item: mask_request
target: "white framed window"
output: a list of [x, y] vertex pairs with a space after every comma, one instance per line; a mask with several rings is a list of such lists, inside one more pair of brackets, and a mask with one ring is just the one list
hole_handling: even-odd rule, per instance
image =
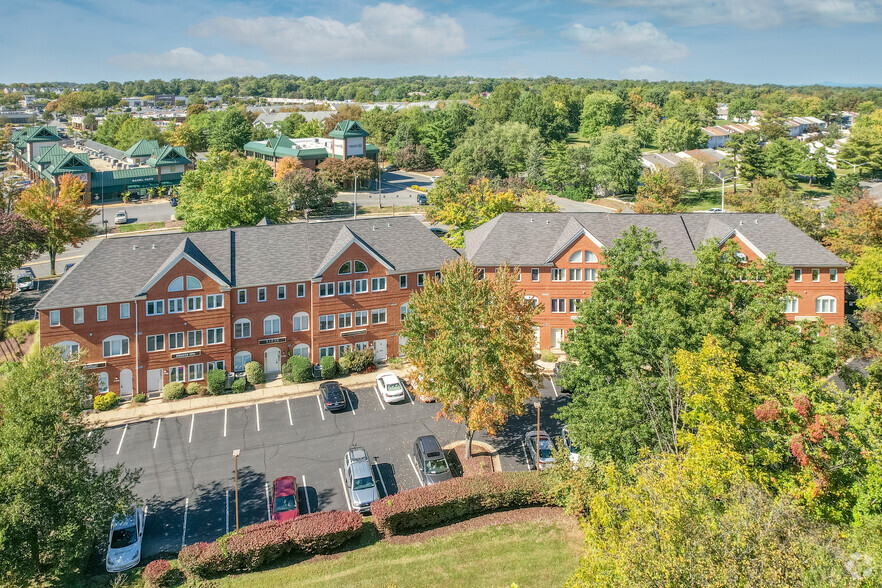
[[169, 368], [169, 382], [185, 382], [185, 370], [184, 366], [177, 366]]
[[159, 334], [157, 335], [148, 335], [146, 338], [146, 348], [147, 352], [151, 352], [164, 351], [165, 347], [165, 334]]
[[582, 251], [580, 250], [572, 253], [569, 258], [569, 262], [572, 263], [581, 263], [582, 261]]
[[234, 322], [234, 339], [251, 338], [251, 323], [249, 319], [240, 319]]
[[186, 278], [186, 284], [187, 290], [197, 290], [202, 289], [202, 284], [200, 280], [194, 276], [188, 275]]
[[578, 268], [570, 268], [569, 271], [569, 281], [573, 282], [577, 282], [582, 281], [582, 269]]
[[180, 349], [185, 348], [184, 332], [178, 332], [174, 333], [169, 333], [168, 338], [168, 346], [169, 350]]
[[184, 290], [184, 280], [183, 276], [178, 276], [171, 281], [167, 289], [168, 292], [179, 292]]
[[477, 280], [483, 280], [485, 276], [485, 269], [483, 268], [477, 268], [476, 271], [476, 276]]
[[102, 322], [107, 321], [107, 305], [98, 305], [97, 308], [97, 318], [96, 316], [98, 322]]
[[234, 355], [234, 372], [241, 372], [245, 370], [245, 365], [252, 360], [252, 354], [248, 351], [240, 351]]
[[578, 311], [578, 306], [581, 302], [581, 299], [569, 299], [568, 303], [569, 309], [568, 307], [569, 313], [577, 313]]
[[267, 300], [267, 296], [266, 289], [265, 287], [261, 287], [257, 288], [257, 302], [264, 302]]
[[423, 287], [425, 282], [425, 274], [423, 273], [418, 273], [417, 276], [417, 287]]
[[368, 279], [358, 279], [354, 281], [354, 290], [355, 294], [368, 292]]
[[184, 298], [173, 298], [168, 300], [168, 314], [180, 313], [184, 313]]
[[335, 321], [335, 317], [334, 313], [329, 315], [320, 315], [319, 320], [319, 327], [320, 331], [334, 330]]
[[202, 346], [203, 342], [203, 330], [192, 330], [187, 332], [187, 347], [197, 347]]
[[114, 335], [103, 340], [103, 357], [111, 357], [127, 355], [129, 354], [129, 340], [127, 337], [120, 335]]
[[799, 299], [795, 297], [788, 297], [784, 299], [785, 304], [784, 313], [797, 313], [799, 308]]
[[225, 371], [225, 364], [224, 360], [213, 361], [207, 362], [206, 367], [206, 371], [218, 370]]
[[329, 297], [334, 296], [335, 285], [332, 281], [328, 283], [319, 283], [319, 297]]
[[535, 296], [530, 295], [526, 295], [525, 294], [524, 299], [529, 301], [530, 303], [531, 301], [532, 306], [535, 307], [539, 305], [539, 299]]
[[305, 297], [306, 295], [306, 284], [301, 283], [296, 285], [296, 297], [301, 298]]
[[830, 282], [837, 282], [838, 280], [838, 270], [835, 268], [830, 268], [829, 272], [829, 276]]
[[363, 262], [355, 259], [354, 264], [354, 273], [367, 273], [368, 269], [367, 265]]
[[551, 280], [554, 282], [562, 282], [566, 280], [565, 270], [561, 268], [551, 268]]
[[205, 295], [206, 306], [206, 310], [219, 309], [224, 307], [223, 300], [223, 294], [215, 294], [211, 295]]
[[802, 280], [802, 269], [800, 268], [794, 268], [793, 273], [795, 283], [796, 282], [801, 282]]
[[399, 288], [404, 289], [408, 287], [408, 283], [407, 276], [406, 274], [403, 274], [399, 275]]
[[335, 347], [333, 346], [320, 347], [319, 358], [328, 356], [333, 357], [335, 356]]
[[584, 271], [584, 281], [589, 282], [593, 282], [597, 281], [597, 268], [586, 268]]
[[352, 265], [350, 261], [347, 261], [342, 264], [338, 270], [338, 275], [348, 275], [352, 273]]
[[305, 312], [297, 312], [293, 317], [293, 331], [295, 332], [308, 331], [310, 327], [309, 314]]
[[299, 356], [309, 358], [309, 347], [306, 343], [301, 343], [294, 346], [292, 350], [292, 356]]
[[206, 329], [206, 341], [208, 345], [222, 344], [224, 341], [224, 327], [217, 327], [215, 328], [210, 328]]
[[73, 308], [73, 324], [82, 324], [84, 321], [84, 307]]
[[352, 292], [352, 282], [348, 280], [346, 281], [341, 281], [337, 283], [337, 287], [338, 295], [350, 295]]
[[551, 306], [551, 313], [562, 313], [566, 312], [566, 300], [561, 298], [554, 298], [550, 300]]
[[408, 303], [403, 303], [400, 307], [400, 320], [403, 324], [409, 311], [409, 307]]
[[146, 312], [145, 311], [146, 316], [151, 316], [160, 315], [164, 314], [164, 300], [155, 300], [151, 301], [147, 301], [145, 306]]
[[247, 303], [247, 290], [243, 289], [241, 289], [237, 291], [237, 300], [239, 304], [243, 304]]
[[277, 287], [277, 300], [285, 300], [286, 298], [286, 286], [284, 285], [280, 285], [278, 286]]
[[531, 281], [534, 282], [538, 282], [539, 280], [540, 272], [539, 268], [531, 268]]
[[363, 350], [368, 348], [369, 347], [369, 343], [365, 341], [366, 342], [358, 342], [354, 343], [354, 346], [355, 350]]
[[55, 344], [54, 347], [58, 348], [61, 352], [63, 359], [67, 360], [74, 356], [78, 354], [80, 350], [80, 346], [77, 342], [69, 341], [66, 341]]
[[813, 270], [812, 268], [812, 282], [819, 282], [820, 280], [820, 271], [818, 268], [814, 268]]
[[352, 315], [351, 311], [346, 313], [338, 313], [338, 328], [341, 329], [352, 328]]
[[98, 392], [102, 394], [106, 393], [109, 389], [109, 376], [107, 372], [100, 372], [98, 379]]
[[385, 308], [379, 309], [371, 309], [371, 324], [382, 324], [387, 322], [387, 313]]
[[202, 363], [195, 364], [191, 364], [187, 366], [188, 374], [188, 380], [193, 381], [202, 380], [204, 375], [204, 367]]
[[364, 310], [359, 311], [354, 311], [354, 326], [358, 327], [360, 326], [364, 326], [368, 325], [368, 317], [369, 319], [368, 311]]
[[442, 275], [440, 271], [436, 271], [435, 274], [435, 279], [439, 281], [440, 283], [442, 280]]
[[352, 347], [351, 344], [342, 344], [338, 346], [339, 356], [341, 357], [346, 353], [350, 351]]
[[187, 308], [188, 312], [201, 311], [202, 309], [202, 296], [191, 296], [187, 298]]
[[49, 310], [49, 326], [60, 326], [60, 310]]
[[836, 298], [832, 296], [821, 296], [816, 299], [816, 313], [836, 313]]
[[121, 303], [119, 307], [119, 319], [130, 319], [130, 303]]
[[386, 277], [377, 277], [371, 279], [371, 292], [386, 291]]
[[265, 318], [263, 322], [264, 324], [264, 335], [275, 335], [280, 334], [281, 330], [280, 325], [280, 318], [276, 315], [270, 315]]
[[584, 255], [584, 262], [587, 263], [596, 263], [598, 262], [598, 258], [596, 254], [590, 251], [585, 250]]

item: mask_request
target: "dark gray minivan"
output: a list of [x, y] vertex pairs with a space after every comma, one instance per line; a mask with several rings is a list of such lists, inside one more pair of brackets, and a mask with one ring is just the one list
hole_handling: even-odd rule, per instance
[[413, 451], [416, 468], [425, 485], [430, 485], [451, 479], [452, 477], [449, 466], [442, 449], [438, 441], [434, 435], [419, 437], [414, 444]]

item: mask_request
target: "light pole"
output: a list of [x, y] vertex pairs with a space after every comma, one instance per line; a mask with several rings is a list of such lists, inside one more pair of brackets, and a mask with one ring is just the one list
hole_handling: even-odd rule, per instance
[[354, 173], [355, 181], [354, 189], [353, 212], [353, 219], [357, 218], [356, 217], [357, 211], [357, 182], [358, 178], [357, 173]]
[[717, 174], [716, 172], [710, 171], [710, 173], [716, 177], [721, 180], [722, 185], [721, 194], [721, 208], [722, 212], [725, 212], [725, 182], [727, 179], [734, 180], [735, 176], [729, 178], [725, 178], [722, 174]]
[[536, 439], [536, 443], [537, 463], [536, 467], [537, 475], [539, 472], [539, 465], [538, 461], [539, 443], [540, 421], [541, 406], [541, 402], [539, 400], [535, 400], [533, 403], [534, 408], [536, 409], [537, 417]]
[[234, 458], [234, 466], [235, 488], [235, 519], [236, 529], [238, 532], [239, 526], [239, 511], [238, 488], [238, 466], [237, 464], [240, 451], [239, 449], [235, 449], [232, 453]]
[[844, 160], [839, 160], [843, 163], [854, 166], [853, 167], [853, 174], [856, 174], [856, 168], [859, 167], [867, 165], [871, 165], [871, 163], [870, 162], [858, 163], [857, 164], [849, 162]]

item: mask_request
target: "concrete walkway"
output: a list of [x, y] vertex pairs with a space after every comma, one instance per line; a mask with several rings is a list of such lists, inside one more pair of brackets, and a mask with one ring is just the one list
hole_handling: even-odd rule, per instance
[[[153, 398], [143, 403], [126, 402], [109, 411], [101, 412], [94, 411], [85, 417], [88, 425], [109, 427], [142, 421], [214, 411], [226, 408], [232, 408], [291, 398], [318, 395], [320, 380], [299, 384], [286, 383], [280, 376], [256, 389], [238, 394], [229, 393], [217, 396], [192, 396], [172, 401], [165, 400], [160, 397]], [[404, 380], [404, 369], [383, 369], [369, 373], [355, 374], [335, 379], [343, 386], [349, 388], [375, 384], [377, 372], [390, 370]]]

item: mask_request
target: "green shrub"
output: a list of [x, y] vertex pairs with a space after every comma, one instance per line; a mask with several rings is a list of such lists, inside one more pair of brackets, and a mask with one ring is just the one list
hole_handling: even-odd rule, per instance
[[188, 395], [193, 395], [206, 396], [208, 393], [207, 388], [201, 384], [197, 382], [191, 382], [186, 386], [186, 391]]
[[247, 382], [252, 385], [261, 384], [265, 383], [265, 373], [262, 364], [256, 361], [251, 361], [245, 364], [245, 370]]
[[179, 382], [170, 382], [164, 386], [162, 393], [163, 398], [167, 400], [176, 400], [184, 397], [188, 393], [183, 383]]
[[143, 393], [135, 394], [132, 400], [135, 403], [143, 403], [147, 401], [147, 395]]
[[242, 378], [237, 378], [232, 384], [231, 389], [232, 393], [236, 394], [240, 393], [245, 392], [247, 384], [246, 379]]
[[557, 356], [550, 350], [542, 350], [540, 354], [540, 359], [544, 362], [555, 363], [557, 360]]
[[115, 407], [119, 401], [119, 397], [116, 393], [109, 391], [103, 394], [99, 394], [94, 397], [93, 404], [93, 408], [98, 411], [104, 411]]
[[360, 350], [350, 350], [341, 355], [339, 363], [341, 370], [351, 373], [359, 373], [363, 372], [373, 365], [374, 359], [373, 349], [367, 348]]
[[224, 370], [214, 369], [208, 372], [206, 377], [207, 389], [211, 395], [219, 395], [224, 393], [226, 381], [226, 373]]
[[330, 379], [336, 376], [337, 370], [337, 362], [333, 356], [325, 356], [320, 359], [321, 375], [322, 379]]
[[308, 358], [300, 356], [291, 356], [282, 367], [282, 376], [284, 380], [291, 382], [300, 383], [308, 381], [312, 378], [313, 366]]
[[29, 335], [37, 333], [38, 327], [38, 320], [31, 320], [13, 323], [6, 328], [5, 336], [16, 340], [19, 344], [23, 344]]
[[171, 566], [169, 561], [165, 559], [160, 559], [149, 562], [145, 567], [142, 573], [142, 578], [145, 585], [149, 588], [159, 588], [171, 586], [178, 584], [181, 580], [179, 571]]

